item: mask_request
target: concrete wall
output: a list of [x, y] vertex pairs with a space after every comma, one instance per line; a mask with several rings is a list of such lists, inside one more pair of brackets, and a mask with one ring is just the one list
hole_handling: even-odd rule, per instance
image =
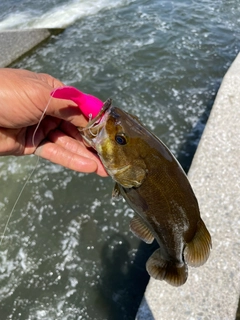
[[0, 31], [0, 68], [8, 66], [13, 62], [32, 49], [41, 43], [46, 40], [53, 34], [59, 33], [64, 29], [30, 29], [28, 30], [4, 31]]
[[239, 54], [225, 76], [218, 93], [208, 121], [189, 172], [189, 178], [198, 199], [202, 216], [212, 236], [213, 246], [210, 258], [206, 264], [199, 268], [189, 268], [189, 277], [187, 282], [184, 286], [177, 288], [172, 287], [164, 282], [151, 279], [148, 285], [137, 316], [137, 320], [168, 320], [172, 319], [176, 320], [215, 319], [228, 320], [236, 318], [237, 307], [239, 302], [240, 284], [240, 54]]

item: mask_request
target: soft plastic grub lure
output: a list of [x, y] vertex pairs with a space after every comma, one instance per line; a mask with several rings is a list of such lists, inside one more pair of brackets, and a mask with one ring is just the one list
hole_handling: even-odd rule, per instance
[[80, 91], [74, 87], [68, 86], [64, 86], [58, 88], [51, 92], [51, 96], [54, 98], [69, 100], [70, 100], [76, 103], [85, 117], [90, 118], [95, 118], [103, 107], [103, 103], [101, 100], [94, 96], [84, 93]]

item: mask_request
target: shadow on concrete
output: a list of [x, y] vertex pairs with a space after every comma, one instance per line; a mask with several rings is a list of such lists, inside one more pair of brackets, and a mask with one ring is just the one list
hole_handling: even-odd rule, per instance
[[145, 264], [148, 258], [157, 247], [157, 242], [152, 245], [148, 245], [141, 241], [136, 254], [134, 261], [130, 260], [129, 255], [130, 245], [127, 239], [123, 236], [119, 234], [115, 234], [107, 241], [101, 253], [102, 271], [101, 279], [99, 285], [99, 295], [101, 298], [100, 304], [105, 306], [105, 312], [107, 312], [107, 320], [131, 320], [135, 319], [136, 315], [149, 280], [149, 276], [146, 270]]
[[240, 320], [240, 300], [239, 298], [238, 306], [236, 314], [236, 319], [234, 320]]

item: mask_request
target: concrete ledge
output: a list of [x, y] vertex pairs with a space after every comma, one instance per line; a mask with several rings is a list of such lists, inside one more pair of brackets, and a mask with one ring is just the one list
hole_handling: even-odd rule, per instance
[[144, 298], [138, 312], [136, 319], [140, 320], [189, 319], [229, 319], [235, 319], [239, 300], [240, 286], [240, 156], [240, 56], [239, 54], [226, 74], [218, 93], [208, 121], [190, 169], [189, 178], [198, 199], [203, 219], [206, 223], [212, 236], [213, 248], [209, 261], [203, 266], [199, 268], [189, 268], [189, 277], [187, 283], [179, 288], [171, 287], [164, 282], [151, 279], [147, 287]]
[[4, 67], [8, 66], [16, 60], [41, 43], [47, 39], [53, 34], [59, 33], [64, 29], [30, 29], [28, 30], [18, 30], [4, 31], [0, 31], [0, 67]]

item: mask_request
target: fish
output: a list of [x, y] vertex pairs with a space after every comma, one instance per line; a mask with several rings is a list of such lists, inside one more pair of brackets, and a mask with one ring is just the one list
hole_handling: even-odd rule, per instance
[[99, 113], [86, 127], [80, 129], [85, 144], [96, 151], [105, 169], [115, 182], [113, 197], [117, 199], [123, 197], [135, 213], [130, 223], [130, 228], [134, 235], [149, 244], [156, 240], [159, 246], [152, 254], [146, 262], [146, 268], [150, 276], [158, 280], [163, 280], [173, 286], [182, 286], [188, 279], [188, 266], [197, 267], [202, 265], [208, 260], [212, 246], [211, 236], [204, 222], [201, 218], [197, 199], [186, 175], [180, 164], [164, 143], [143, 125], [137, 117], [119, 108], [112, 105], [112, 100], [108, 99]]

